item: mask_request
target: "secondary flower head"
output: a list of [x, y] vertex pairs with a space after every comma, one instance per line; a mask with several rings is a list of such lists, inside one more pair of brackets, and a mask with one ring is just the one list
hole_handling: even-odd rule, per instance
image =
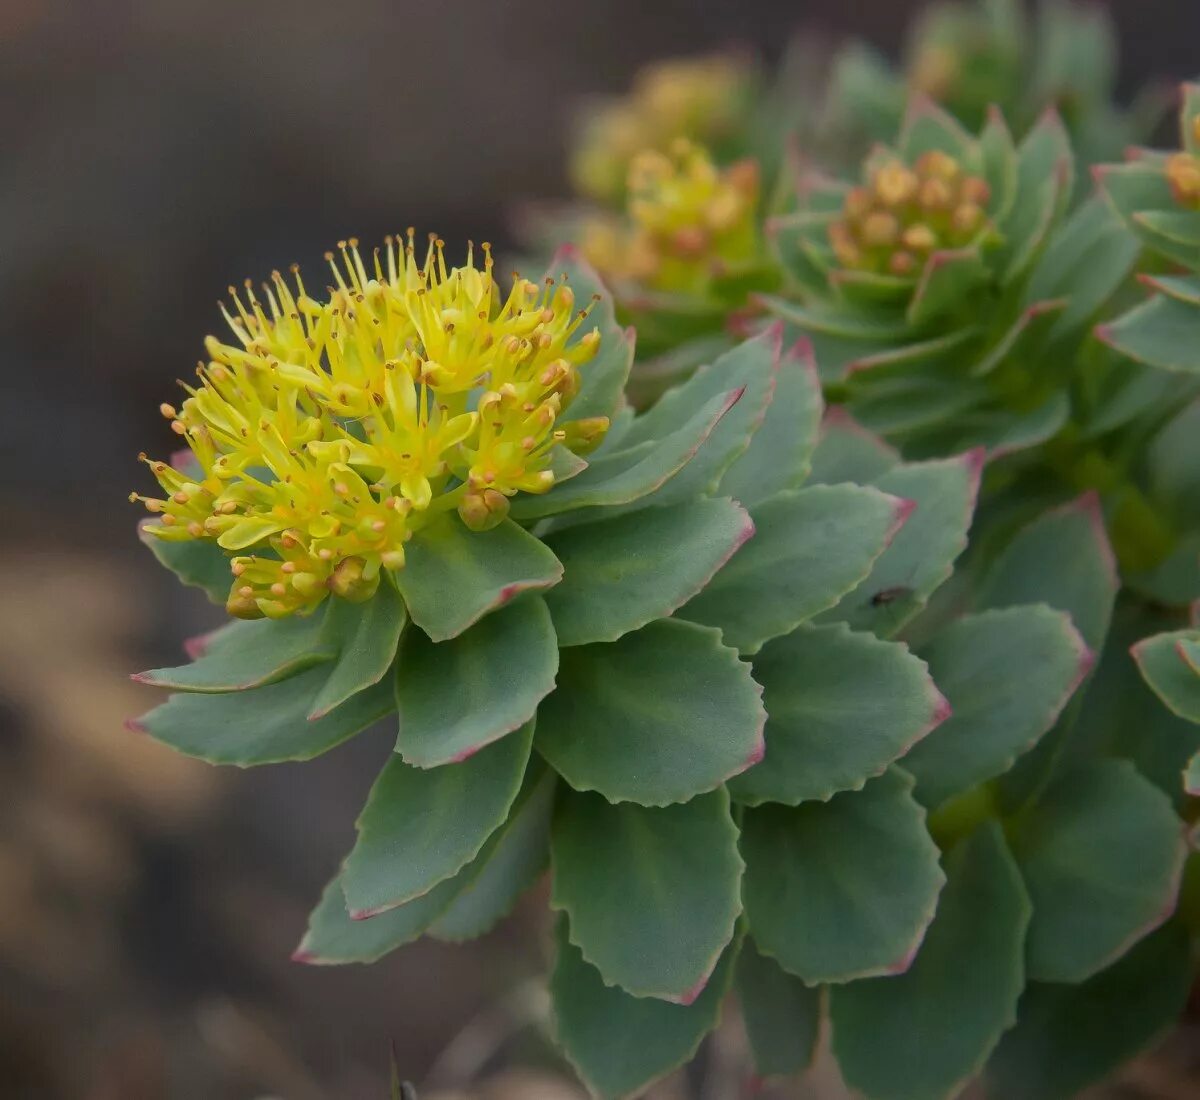
[[[1173, 197], [1179, 205], [1192, 210], [1200, 210], [1200, 157], [1188, 152], [1181, 152], [1171, 156], [1167, 162], [1166, 173]], [[1200, 145], [1200, 114], [1185, 122], [1185, 126], [1190, 126], [1193, 142]]]
[[233, 556], [229, 611], [241, 617], [279, 616], [312, 610], [330, 592], [354, 601], [372, 596], [383, 570], [404, 567], [404, 542], [431, 517], [453, 509], [474, 530], [501, 522], [516, 492], [543, 493], [553, 485], [555, 447], [583, 451], [598, 444], [607, 428], [606, 418], [564, 421], [563, 414], [580, 387], [579, 367], [596, 354], [600, 331], [579, 332], [585, 317], [565, 279], [540, 286], [516, 275], [507, 297], [497, 288], [489, 245], [483, 244], [481, 269], [471, 247], [463, 267], [447, 268], [442, 241], [432, 236], [423, 262], [417, 262], [411, 229], [406, 240], [389, 238], [367, 264], [354, 241], [339, 243], [340, 257], [327, 253], [334, 281], [321, 298], [310, 294], [296, 268], [292, 284], [276, 271], [259, 298], [248, 281], [242, 293], [231, 288], [232, 310], [222, 307], [235, 340], [207, 339], [207, 355], [179, 408], [165, 404], [160, 409], [191, 451], [181, 463], [148, 462], [165, 496], [141, 499], [156, 518], [150, 533], [166, 540], [211, 540]]
[[717, 167], [707, 150], [685, 139], [678, 139], [667, 153], [647, 149], [634, 158], [630, 166], [628, 185], [628, 227], [606, 219], [595, 220], [584, 233], [584, 250], [599, 269], [656, 290], [702, 293], [712, 278], [751, 264], [758, 258], [759, 246], [756, 218], [759, 194], [759, 173], [756, 163], [746, 159], [723, 169]]
[[847, 191], [840, 218], [829, 225], [828, 239], [838, 263], [845, 269], [915, 279], [932, 253], [961, 248], [984, 239], [990, 227], [987, 213], [991, 192], [984, 178], [966, 172], [954, 157], [937, 150], [923, 153], [910, 166], [891, 155], [867, 167], [867, 183]]
[[572, 178], [580, 193], [602, 201], [618, 201], [626, 187], [629, 165], [635, 156], [647, 149], [665, 152], [676, 138], [685, 137], [708, 143], [722, 142], [737, 129], [749, 88], [750, 75], [746, 64], [734, 57], [720, 55], [659, 62], [640, 71], [628, 96], [599, 108], [589, 119], [571, 163]]

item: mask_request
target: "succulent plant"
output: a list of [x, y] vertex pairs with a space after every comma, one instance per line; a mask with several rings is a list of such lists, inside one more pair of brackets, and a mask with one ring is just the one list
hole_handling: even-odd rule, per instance
[[1091, 319], [1132, 267], [1138, 246], [1099, 200], [1088, 201], [1064, 222], [1071, 188], [1072, 156], [1069, 137], [1052, 111], [1016, 147], [1001, 116], [993, 112], [979, 138], [971, 138], [955, 120], [927, 99], [913, 101], [894, 150], [879, 146], [866, 161], [861, 182], [852, 186], [809, 171], [799, 182], [796, 211], [776, 218], [767, 226], [791, 285], [765, 300], [770, 311], [810, 338], [828, 390], [841, 398], [863, 423], [919, 455], [978, 445], [1000, 454], [1028, 447], [1052, 437], [1067, 422], [1073, 361]]
[[1000, 108], [1020, 136], [1033, 127], [1046, 107], [1054, 106], [1063, 118], [1078, 157], [1089, 164], [1119, 156], [1124, 148], [1146, 136], [1162, 109], [1164, 99], [1154, 88], [1143, 93], [1131, 110], [1115, 106], [1117, 47], [1115, 31], [1104, 8], [1061, 0], [1041, 0], [1031, 20], [1018, 0], [956, 0], [931, 4], [914, 23], [908, 39], [903, 68], [899, 71], [869, 46], [857, 41], [846, 46], [834, 60], [824, 124], [826, 152], [889, 139], [899, 124], [903, 103], [913, 94], [930, 96], [972, 131], [984, 126], [989, 110]]

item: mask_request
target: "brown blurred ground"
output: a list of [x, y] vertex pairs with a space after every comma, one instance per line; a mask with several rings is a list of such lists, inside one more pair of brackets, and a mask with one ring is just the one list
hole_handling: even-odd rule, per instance
[[[366, 1100], [385, 1097], [389, 1044], [402, 1071], [427, 1085], [423, 1100], [566, 1100], [580, 1096], [542, 1037], [544, 999], [536, 983], [544, 931], [539, 897], [488, 938], [462, 949], [422, 943], [371, 968], [309, 969], [288, 961], [311, 903], [353, 839], [352, 820], [390, 743], [382, 730], [310, 764], [236, 773], [185, 761], [121, 727], [153, 699], [126, 679], [128, 671], [178, 660], [180, 639], [210, 626], [216, 611], [145, 561], [123, 494], [141, 483], [135, 453], [170, 446], [156, 407], [195, 360], [226, 284], [296, 259], [311, 267], [332, 239], [355, 232], [367, 240], [412, 222], [455, 239], [504, 239], [505, 212], [520, 200], [561, 194], [564, 135], [578, 94], [621, 88], [641, 61], [739, 42], [772, 57], [803, 21], [893, 47], [913, 3], [625, 0], [566, 6], [522, 1], [285, 0], [0, 0], [0, 602], [0, 1097], [10, 1100]], [[1200, 72], [1200, 7], [1195, 0], [1131, 0], [1112, 5], [1126, 32], [1127, 81]], [[662, 1086], [659, 1100], [734, 1100], [745, 1066], [741, 1035], [731, 1022], [692, 1073]], [[1192, 1036], [1178, 1036], [1163, 1054], [1134, 1066], [1108, 1095], [1160, 1100], [1197, 1096]], [[827, 1065], [786, 1095], [827, 1100], [843, 1095]]]

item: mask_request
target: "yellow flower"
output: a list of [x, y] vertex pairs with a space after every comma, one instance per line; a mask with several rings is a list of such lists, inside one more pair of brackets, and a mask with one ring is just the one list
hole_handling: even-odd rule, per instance
[[[1167, 161], [1166, 172], [1167, 178], [1173, 197], [1178, 204], [1188, 209], [1200, 210], [1200, 158], [1187, 152], [1181, 152], [1171, 156]], [[1191, 129], [1196, 141], [1200, 143], [1200, 114], [1191, 120]]]
[[758, 165], [747, 159], [720, 170], [704, 148], [679, 138], [667, 154], [648, 149], [634, 158], [629, 170], [628, 228], [619, 228], [609, 219], [597, 219], [584, 230], [583, 251], [600, 271], [664, 292], [705, 293], [713, 277], [752, 264], [760, 253], [756, 219], [759, 190]]
[[894, 157], [875, 164], [869, 172], [867, 184], [852, 188], [846, 195], [841, 218], [830, 225], [827, 235], [838, 262], [845, 268], [901, 277], [916, 277], [930, 252], [960, 248], [984, 238], [990, 226], [987, 215], [991, 192], [984, 178], [966, 173], [956, 159], [938, 150], [923, 153], [911, 167]]
[[455, 509], [466, 525], [480, 531], [502, 521], [515, 492], [545, 492], [554, 484], [553, 451], [561, 444], [580, 452], [599, 443], [608, 425], [604, 418], [562, 423], [562, 415], [579, 389], [579, 370], [598, 350], [599, 329], [577, 334], [589, 309], [579, 310], [565, 279], [540, 286], [517, 276], [507, 297], [498, 292], [489, 245], [483, 244], [483, 269], [476, 267], [472, 247], [462, 268], [446, 268], [442, 241], [432, 236], [423, 264], [417, 264], [411, 229], [406, 240], [389, 238], [367, 266], [354, 241], [339, 243], [340, 259], [328, 253], [334, 284], [323, 299], [310, 295], [296, 269], [292, 286], [276, 271], [259, 299], [249, 282], [224, 313], [236, 340], [207, 339], [207, 356], [180, 407], [160, 407], [192, 454], [182, 467], [146, 459], [165, 496], [139, 499], [159, 518], [148, 529], [163, 540], [211, 540], [233, 556], [230, 613], [247, 618], [309, 612], [331, 592], [354, 601], [372, 596], [382, 570], [403, 568], [405, 542], [434, 516]]
[[750, 73], [745, 62], [730, 56], [719, 55], [663, 61], [646, 67], [638, 75], [629, 95], [594, 112], [584, 128], [583, 138], [569, 165], [573, 182], [580, 193], [604, 202], [617, 202], [624, 192], [631, 160], [645, 149], [666, 152], [676, 138], [684, 137], [711, 144], [721, 141], [737, 128], [749, 89]]

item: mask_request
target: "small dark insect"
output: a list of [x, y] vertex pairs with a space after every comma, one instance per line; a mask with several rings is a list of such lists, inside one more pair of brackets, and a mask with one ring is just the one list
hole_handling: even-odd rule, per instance
[[895, 586], [879, 590], [869, 600], [871, 607], [884, 607], [901, 598], [912, 594], [912, 589], [905, 586]]

